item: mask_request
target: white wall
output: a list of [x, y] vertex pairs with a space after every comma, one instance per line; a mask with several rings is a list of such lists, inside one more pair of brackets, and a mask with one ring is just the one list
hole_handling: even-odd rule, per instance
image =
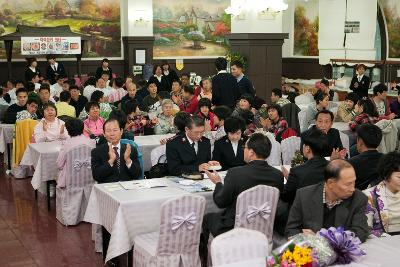
[[[244, 9], [243, 15], [237, 17], [233, 17], [231, 21], [231, 32], [234, 33], [282, 33], [282, 12], [278, 13], [275, 17], [271, 17], [267, 19], [262, 19], [258, 17], [258, 13], [254, 10], [254, 6], [249, 6]], [[238, 5], [242, 4], [244, 0], [231, 0], [231, 5]]]
[[[153, 21], [152, 4], [152, 0], [121, 0], [121, 20], [122, 36], [153, 36]], [[144, 22], [138, 22], [142, 18]]]

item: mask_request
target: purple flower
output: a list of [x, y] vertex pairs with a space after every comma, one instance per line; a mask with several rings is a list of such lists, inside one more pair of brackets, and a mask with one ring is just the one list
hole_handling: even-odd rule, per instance
[[345, 231], [343, 227], [334, 228], [333, 226], [328, 229], [322, 229], [317, 233], [322, 237], [326, 238], [338, 256], [335, 263], [347, 264], [358, 259], [361, 256], [366, 254], [360, 247], [361, 242], [358, 237], [356, 237], [354, 233], [350, 231]]

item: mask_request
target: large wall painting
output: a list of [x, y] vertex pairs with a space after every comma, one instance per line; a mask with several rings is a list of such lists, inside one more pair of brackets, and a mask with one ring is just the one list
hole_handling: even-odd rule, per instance
[[319, 56], [318, 45], [319, 11], [319, 4], [318, 0], [311, 0], [307, 1], [301, 0], [295, 0], [294, 25], [294, 35], [293, 56]]
[[230, 16], [223, 11], [230, 5], [230, 0], [176, 0], [172, 1], [168, 0], [153, 1], [153, 29], [155, 40], [154, 44], [153, 57], [158, 59], [163, 58], [209, 58], [227, 55], [226, 54], [229, 46], [226, 34], [230, 33], [231, 27]]
[[[15, 0], [11, 1], [7, 0], [0, 0], [0, 35], [8, 34], [15, 31], [17, 25], [21, 24], [33, 26], [48, 26], [46, 27], [65, 25], [69, 25], [72, 31], [90, 36], [90, 41], [85, 50], [84, 57], [121, 57], [121, 40], [120, 11], [120, 4], [119, 0]], [[20, 42], [15, 42], [13, 49], [13, 58], [21, 58], [20, 51]], [[4, 42], [0, 42], [0, 58], [5, 58]]]

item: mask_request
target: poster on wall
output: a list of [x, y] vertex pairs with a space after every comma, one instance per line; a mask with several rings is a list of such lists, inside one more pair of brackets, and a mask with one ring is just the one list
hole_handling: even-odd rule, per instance
[[379, 2], [383, 11], [386, 22], [388, 38], [388, 57], [391, 58], [396, 58], [396, 59], [400, 58], [400, 32], [399, 28], [400, 22], [400, 2], [397, 0], [380, 0]]
[[156, 59], [169, 58], [211, 58], [226, 55], [228, 50], [229, 46], [226, 34], [230, 33], [231, 27], [231, 17], [223, 11], [230, 5], [230, 0], [176, 0], [174, 1], [166, 0], [153, 1], [153, 31], [155, 39], [154, 43], [153, 56]]
[[81, 52], [81, 37], [21, 37], [21, 55], [34, 55], [57, 54], [65, 54], [63, 55], [80, 54]]
[[[83, 57], [97, 58], [114, 57], [121, 57], [121, 46], [120, 5], [120, 1], [116, 0], [16, 0], [12, 1], [4, 0], [0, 0], [0, 35], [3, 35], [15, 32], [17, 24], [42, 27], [49, 27], [65, 25], [69, 25], [72, 31], [78, 33], [90, 36], [90, 39], [85, 46]], [[14, 58], [23, 58], [20, 53], [23, 49], [20, 42], [14, 42], [13, 51]], [[0, 58], [5, 58], [4, 42], [0, 42]]]
[[294, 23], [293, 56], [319, 56], [318, 45], [319, 10], [319, 0], [311, 0], [307, 1], [301, 0], [296, 0], [295, 3], [294, 19]]

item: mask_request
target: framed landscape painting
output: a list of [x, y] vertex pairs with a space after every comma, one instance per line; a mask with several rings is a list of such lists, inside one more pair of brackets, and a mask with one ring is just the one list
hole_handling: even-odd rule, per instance
[[[18, 24], [48, 27], [65, 25], [69, 25], [72, 31], [78, 33], [90, 36], [90, 40], [86, 46], [83, 57], [121, 57], [121, 41], [120, 12], [120, 0], [110, 0], [15, 0], [11, 1], [7, 0], [0, 0], [0, 35], [2, 35], [14, 32]], [[20, 42], [14, 42], [13, 51], [14, 58], [21, 58]], [[4, 42], [0, 42], [0, 58], [5, 58]]]
[[226, 55], [229, 45], [226, 36], [231, 31], [230, 15], [226, 14], [224, 10], [230, 5], [230, 0], [176, 0], [174, 1], [166, 0], [153, 1], [153, 31], [155, 39], [154, 43], [153, 56], [156, 59], [169, 58], [211, 58]]

